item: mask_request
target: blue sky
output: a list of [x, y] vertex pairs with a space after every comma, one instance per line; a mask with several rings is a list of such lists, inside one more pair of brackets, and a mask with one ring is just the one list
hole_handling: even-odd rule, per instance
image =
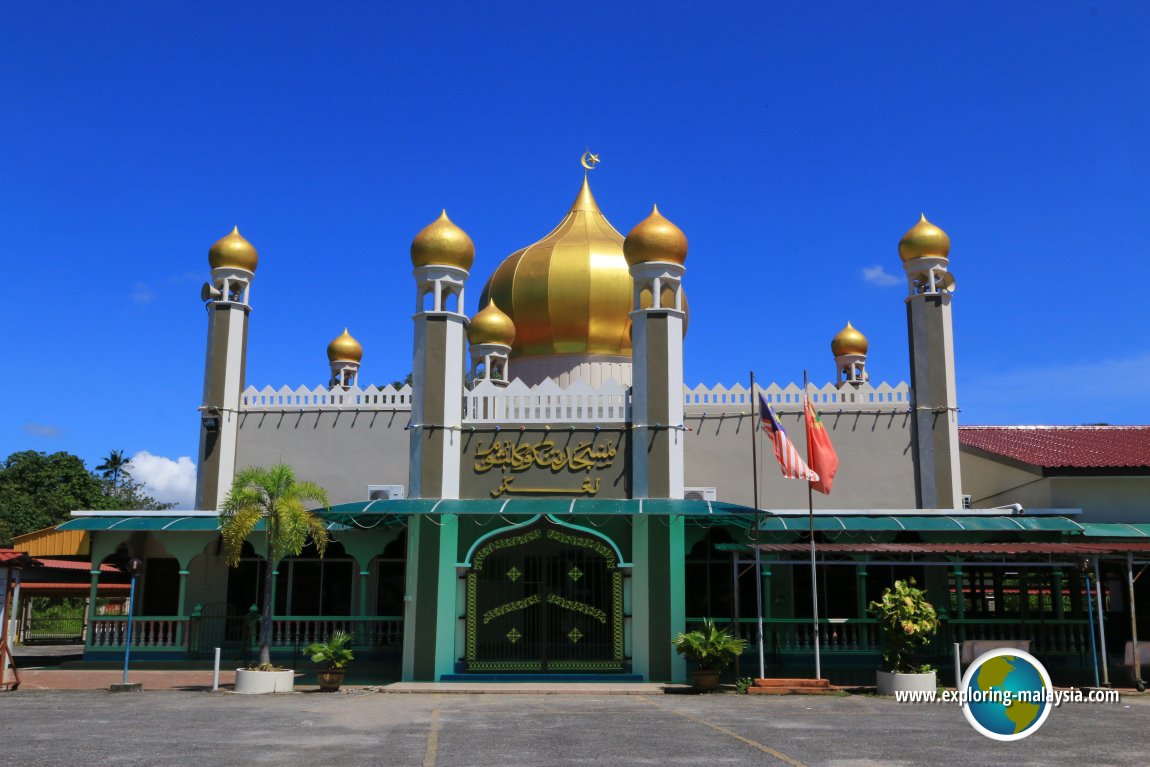
[[7, 290], [0, 381], [0, 456], [19, 449], [70, 450], [93, 462], [112, 448], [172, 459], [195, 455], [206, 321], [198, 296], [210, 244], [237, 225], [261, 252], [253, 290], [248, 381], [259, 386], [326, 382], [325, 344], [347, 325], [366, 348], [362, 380], [384, 383], [410, 369], [412, 288], [407, 250], [411, 238], [444, 207], [478, 245], [468, 309], [500, 259], [546, 233], [563, 216], [582, 180], [577, 158], [588, 147], [603, 157], [592, 187], [607, 217], [624, 234], [656, 203], [691, 239], [685, 285], [693, 307], [686, 366], [688, 383], [743, 383], [752, 367], [761, 380], [832, 379], [831, 338], [848, 319], [870, 337], [873, 380], [905, 380], [909, 365], [897, 240], [922, 212], [951, 235], [959, 399], [964, 423], [1146, 423], [1150, 412], [1142, 393], [1150, 374], [1142, 296], [1150, 276], [1149, 3], [943, 3], [509, 4], [259, 3], [48, 3], [8, 1], [0, 9], [0, 244]]

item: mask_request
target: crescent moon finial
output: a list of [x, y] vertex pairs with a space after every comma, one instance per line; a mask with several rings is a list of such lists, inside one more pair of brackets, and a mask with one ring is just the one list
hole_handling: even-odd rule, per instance
[[581, 164], [584, 169], [589, 171], [594, 169], [600, 161], [598, 154], [592, 154], [589, 150], [584, 152], [581, 158]]

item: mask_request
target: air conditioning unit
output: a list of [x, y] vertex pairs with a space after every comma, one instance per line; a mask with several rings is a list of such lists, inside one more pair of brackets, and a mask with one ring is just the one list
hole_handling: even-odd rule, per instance
[[378, 500], [398, 500], [406, 497], [405, 487], [403, 485], [387, 484], [372, 484], [368, 486], [368, 496], [367, 500], [371, 501]]
[[688, 500], [693, 500], [716, 501], [717, 497], [716, 487], [684, 487], [684, 498]]

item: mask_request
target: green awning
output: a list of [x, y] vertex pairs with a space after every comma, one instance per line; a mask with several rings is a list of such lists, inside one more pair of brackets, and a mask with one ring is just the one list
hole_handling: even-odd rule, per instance
[[[190, 516], [150, 515], [135, 516], [119, 515], [74, 517], [57, 526], [56, 530], [108, 531], [112, 530], [169, 532], [218, 532], [218, 518], [214, 516]], [[338, 531], [350, 529], [344, 525], [336, 522], [329, 522], [326, 529]], [[261, 522], [256, 525], [256, 531], [262, 531], [265, 525]]]
[[1089, 537], [1126, 538], [1150, 538], [1150, 524], [1104, 523], [1082, 523], [1082, 536]]
[[[853, 532], [996, 532], [1000, 531], [1049, 532], [1081, 532], [1083, 526], [1065, 517], [985, 516], [924, 514], [920, 515], [815, 515], [814, 520], [814, 530], [822, 532], [846, 531]], [[807, 516], [766, 516], [761, 520], [760, 529], [769, 532], [803, 532], [809, 530], [810, 522]]]
[[409, 499], [383, 500], [349, 503], [333, 506], [330, 511], [321, 513], [325, 518], [338, 519], [387, 515], [408, 516], [419, 514], [496, 515], [532, 516], [539, 515], [588, 515], [603, 516], [656, 515], [676, 515], [694, 517], [713, 517], [718, 516], [752, 518], [756, 513], [753, 508], [718, 501], [659, 499], [535, 498], [438, 500], [434, 499]]

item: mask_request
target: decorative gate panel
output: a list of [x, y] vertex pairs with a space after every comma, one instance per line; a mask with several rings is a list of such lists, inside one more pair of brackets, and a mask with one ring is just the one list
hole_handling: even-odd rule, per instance
[[486, 541], [476, 552], [467, 579], [466, 668], [476, 672], [599, 672], [624, 670], [622, 573], [613, 548], [596, 537], [545, 522]]

